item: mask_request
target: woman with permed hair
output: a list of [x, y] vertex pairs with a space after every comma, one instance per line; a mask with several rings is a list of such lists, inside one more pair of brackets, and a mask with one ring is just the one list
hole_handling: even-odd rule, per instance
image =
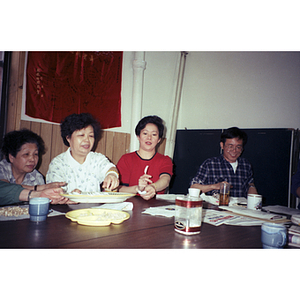
[[21, 129], [23, 130], [13, 131], [6, 134], [3, 140], [3, 144], [1, 150], [4, 157], [0, 164], [0, 180], [21, 185], [25, 188], [30, 190], [41, 191], [50, 188], [57, 188], [63, 186], [65, 182], [57, 182], [52, 184], [46, 185], [42, 174], [36, 170], [39, 159], [45, 152], [45, 147], [43, 139], [35, 133], [27, 129]]
[[57, 181], [63, 181], [67, 182], [67, 192], [99, 192], [101, 183], [104, 189], [112, 190], [119, 186], [119, 175], [115, 165], [108, 160], [103, 154], [94, 152], [92, 150], [95, 144], [100, 139], [100, 125], [94, 117], [88, 113], [82, 113], [80, 114], [73, 114], [66, 117], [61, 124], [61, 136], [65, 145], [69, 147], [67, 151], [57, 156], [51, 161], [46, 177], [46, 182], [49, 183]]
[[120, 178], [121, 184], [119, 190], [121, 192], [138, 193], [143, 199], [148, 200], [152, 198], [157, 194], [163, 194], [169, 185], [173, 172], [173, 164], [170, 157], [157, 153], [157, 147], [160, 142], [164, 132], [164, 127], [162, 119], [155, 115], [151, 116], [147, 116], [141, 119], [135, 128], [135, 132], [140, 144], [137, 151], [123, 155], [118, 162], [117, 167], [120, 173]]

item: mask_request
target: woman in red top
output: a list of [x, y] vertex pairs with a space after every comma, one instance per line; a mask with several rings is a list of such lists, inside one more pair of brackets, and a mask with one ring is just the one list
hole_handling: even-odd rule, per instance
[[173, 171], [173, 164], [170, 157], [157, 153], [156, 148], [162, 138], [164, 130], [164, 126], [161, 118], [157, 116], [147, 116], [140, 120], [135, 129], [135, 132], [140, 144], [139, 150], [134, 152], [123, 155], [118, 162], [117, 167], [120, 173], [120, 180], [121, 184], [119, 190], [120, 192], [139, 193], [143, 199], [148, 200], [154, 197], [156, 193], [163, 194], [169, 185]]

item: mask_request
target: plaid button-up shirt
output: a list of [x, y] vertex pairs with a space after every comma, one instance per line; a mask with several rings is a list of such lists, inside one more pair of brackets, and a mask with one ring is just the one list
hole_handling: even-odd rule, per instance
[[[210, 158], [203, 162], [198, 171], [195, 177], [191, 181], [190, 185], [195, 184], [201, 184], [205, 185], [214, 184], [219, 182], [226, 181], [232, 186], [230, 189], [230, 196], [235, 197], [245, 197], [246, 199], [250, 183], [253, 183], [253, 175], [252, 168], [250, 164], [246, 159], [239, 157], [237, 160], [238, 165], [237, 166], [236, 172], [234, 172], [233, 168], [229, 162], [221, 155], [221, 156]], [[217, 190], [213, 190], [205, 194], [212, 195], [220, 192]]]

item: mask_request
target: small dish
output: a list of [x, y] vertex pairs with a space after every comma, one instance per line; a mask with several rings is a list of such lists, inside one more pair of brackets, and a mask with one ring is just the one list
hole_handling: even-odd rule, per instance
[[108, 226], [111, 224], [119, 224], [126, 220], [130, 218], [129, 213], [123, 211], [108, 209], [94, 208], [89, 209], [81, 209], [70, 211], [64, 215], [69, 219], [74, 222], [76, 222], [81, 225], [94, 226]]

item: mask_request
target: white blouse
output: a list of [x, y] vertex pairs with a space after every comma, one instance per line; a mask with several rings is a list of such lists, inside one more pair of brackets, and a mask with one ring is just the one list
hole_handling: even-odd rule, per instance
[[75, 189], [79, 189], [83, 192], [100, 192], [100, 184], [104, 181], [106, 173], [111, 168], [116, 166], [108, 160], [104, 155], [100, 153], [90, 152], [87, 156], [85, 162], [82, 164], [78, 163], [72, 156], [70, 152], [70, 147], [66, 152], [62, 153], [54, 158], [50, 163], [48, 171], [46, 175], [46, 183], [57, 182], [67, 182], [67, 192], [71, 192]]

